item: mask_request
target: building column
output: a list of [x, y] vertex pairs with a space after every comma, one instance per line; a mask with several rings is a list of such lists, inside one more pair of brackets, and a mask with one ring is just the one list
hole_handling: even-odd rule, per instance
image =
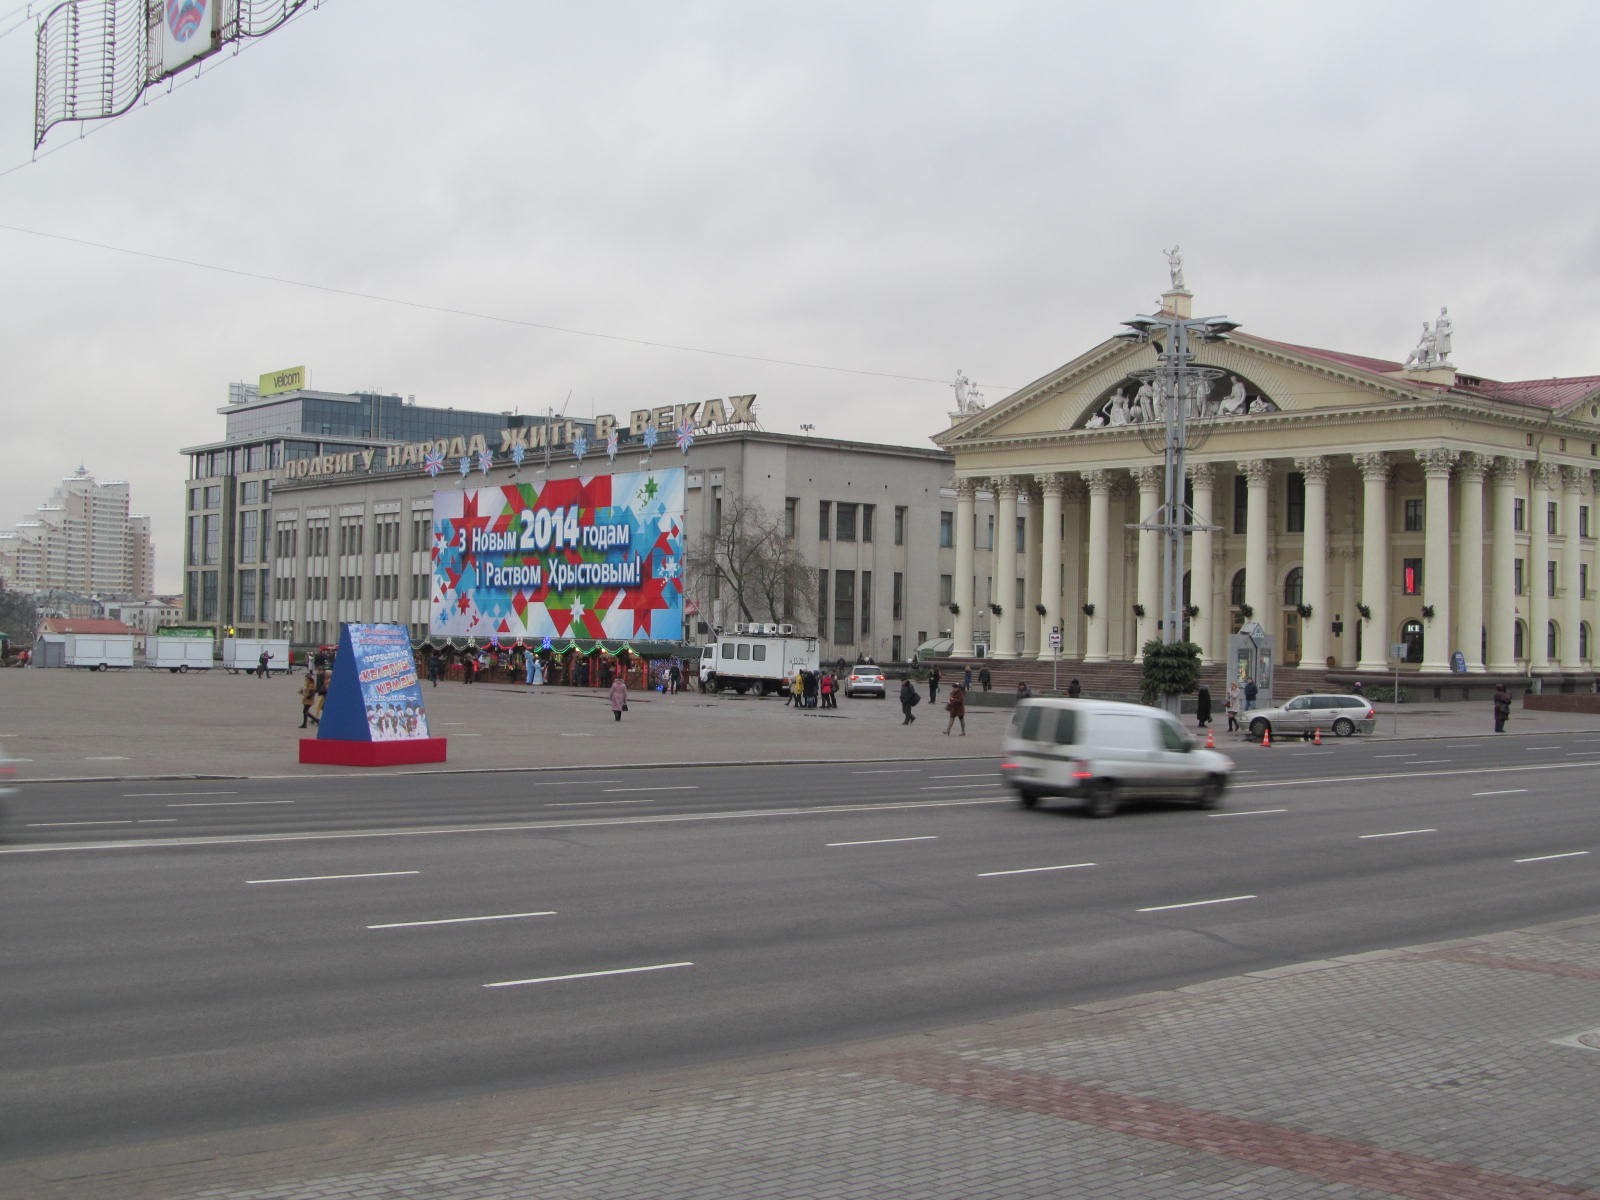
[[1319, 456], [1296, 460], [1295, 465], [1304, 478], [1304, 528], [1302, 552], [1302, 603], [1310, 608], [1312, 614], [1302, 621], [1302, 666], [1323, 667], [1328, 654], [1327, 639], [1331, 616], [1328, 606], [1328, 538], [1326, 505], [1329, 459]]
[[[1600, 548], [1595, 554], [1596, 562], [1591, 565], [1589, 588], [1594, 603], [1589, 607], [1588, 616], [1590, 627], [1590, 662], [1592, 671], [1600, 661]], [[1595, 521], [1600, 521], [1600, 474], [1592, 471], [1587, 473], [1590, 492], [1596, 502], [1596, 507], [1591, 509], [1591, 519], [1590, 538], [1600, 537], [1600, 530], [1596, 529]], [[1600, 540], [1595, 543], [1600, 547]]]
[[1048, 637], [1041, 638], [1041, 623], [1043, 619], [1035, 610], [1040, 603], [1040, 576], [1042, 567], [1041, 514], [1042, 493], [1038, 480], [1034, 479], [1026, 484], [1028, 501], [1025, 523], [1024, 591], [1017, 599], [1020, 625], [1024, 632], [1023, 656], [1033, 658], [1038, 658], [1041, 644], [1048, 645]]
[[1574, 672], [1582, 670], [1579, 629], [1582, 618], [1582, 606], [1579, 586], [1582, 560], [1578, 519], [1583, 490], [1585, 472], [1569, 467], [1562, 467], [1561, 474], [1563, 499], [1561, 524], [1564, 538], [1561, 572], [1561, 629], [1558, 647], [1560, 667], [1563, 671]]
[[[1215, 623], [1212, 560], [1214, 545], [1214, 530], [1201, 528], [1193, 531], [1190, 537], [1190, 572], [1189, 605], [1199, 609], [1198, 615], [1190, 618], [1190, 639], [1198, 648], [1201, 661], [1207, 664], [1217, 661], [1212, 633]], [[1201, 463], [1188, 468], [1192, 487], [1193, 525], [1204, 526], [1213, 524], [1215, 470], [1211, 463]]]
[[1061, 626], [1064, 645], [1067, 621], [1061, 594], [1062, 558], [1062, 522], [1064, 479], [1061, 474], [1048, 474], [1041, 481], [1041, 502], [1037, 524], [1039, 528], [1040, 566], [1033, 576], [1037, 581], [1036, 602], [1046, 610], [1039, 619], [1038, 658], [1049, 659], [1055, 656], [1050, 644], [1050, 631], [1053, 626]]
[[1424, 606], [1432, 608], [1434, 616], [1425, 625], [1422, 671], [1446, 673], [1449, 669], [1451, 648], [1450, 563], [1449, 545], [1450, 533], [1449, 480], [1457, 456], [1456, 452], [1442, 448], [1416, 452], [1425, 476], [1424, 518], [1425, 528], [1423, 595]]
[[1464, 654], [1468, 673], [1484, 672], [1484, 478], [1490, 462], [1480, 454], [1466, 453], [1461, 457], [1460, 478], [1461, 489], [1458, 510], [1458, 550], [1455, 561], [1458, 637], [1458, 647]]
[[1548, 518], [1549, 493], [1558, 479], [1557, 469], [1549, 464], [1540, 464], [1532, 470], [1530, 480], [1529, 523], [1530, 533], [1529, 560], [1527, 573], [1529, 626], [1527, 643], [1530, 671], [1548, 672], [1552, 667], [1548, 652], [1548, 626], [1550, 618], [1550, 593], [1547, 564], [1550, 560]]
[[1252, 619], [1270, 632], [1276, 623], [1271, 620], [1271, 612], [1276, 607], [1268, 562], [1270, 484], [1272, 476], [1271, 462], [1267, 460], [1250, 460], [1239, 462], [1238, 468], [1247, 478], [1246, 577], [1245, 600], [1253, 612]]
[[1515, 565], [1517, 546], [1517, 533], [1514, 527], [1514, 505], [1521, 464], [1515, 459], [1496, 457], [1492, 465], [1492, 525], [1490, 545], [1491, 567], [1490, 612], [1486, 625], [1488, 652], [1486, 667], [1490, 673], [1507, 674], [1516, 672], [1517, 666], [1514, 650], [1514, 635], [1518, 601], [1515, 590]]
[[1356, 566], [1359, 552], [1354, 545], [1344, 545], [1337, 551], [1341, 564], [1341, 582], [1342, 606], [1337, 612], [1343, 628], [1339, 640], [1338, 662], [1341, 669], [1353, 670], [1359, 660], [1356, 653], [1357, 633], [1361, 619], [1354, 607], [1358, 596]]
[[993, 485], [996, 498], [996, 525], [991, 562], [991, 602], [1001, 610], [994, 616], [991, 655], [1014, 658], [1017, 654], [1016, 639], [1018, 598], [1016, 594], [1016, 520], [1019, 480], [1012, 476], [996, 477]]
[[957, 505], [955, 519], [955, 568], [952, 597], [956, 610], [953, 616], [952, 630], [955, 656], [970, 657], [973, 653], [975, 500], [976, 486], [972, 479], [962, 479], [957, 482]]
[[1151, 526], [1156, 522], [1164, 480], [1164, 467], [1142, 467], [1132, 473], [1138, 489], [1138, 506], [1136, 603], [1143, 612], [1142, 616], [1135, 615], [1135, 658], [1141, 657], [1144, 645], [1156, 637], [1157, 622], [1164, 607], [1161, 600], [1162, 548], [1161, 534]]
[[1108, 662], [1108, 631], [1110, 619], [1107, 609], [1109, 593], [1109, 496], [1113, 482], [1111, 472], [1098, 470], [1085, 473], [1084, 478], [1089, 495], [1088, 536], [1087, 606], [1093, 610], [1087, 617], [1084, 662]]
[[1388, 653], [1394, 634], [1389, 625], [1389, 581], [1388, 488], [1390, 461], [1384, 453], [1365, 453], [1354, 456], [1363, 478], [1362, 571], [1360, 602], [1371, 616], [1363, 617], [1362, 651], [1358, 671], [1382, 671], [1388, 667]]
[[1064, 529], [1062, 558], [1061, 617], [1064, 637], [1063, 656], [1081, 659], [1085, 653], [1086, 619], [1081, 610], [1086, 600], [1085, 581], [1087, 534], [1087, 490], [1081, 477], [1075, 474], [1063, 476], [1063, 505]]

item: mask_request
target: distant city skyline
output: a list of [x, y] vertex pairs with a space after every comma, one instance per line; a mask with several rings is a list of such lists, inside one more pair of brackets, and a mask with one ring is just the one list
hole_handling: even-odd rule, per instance
[[34, 593], [53, 591], [144, 600], [154, 594], [155, 563], [149, 516], [131, 511], [131, 486], [124, 480], [99, 481], [83, 464], [61, 479], [56, 489], [27, 515], [0, 530], [0, 577], [9, 589]]

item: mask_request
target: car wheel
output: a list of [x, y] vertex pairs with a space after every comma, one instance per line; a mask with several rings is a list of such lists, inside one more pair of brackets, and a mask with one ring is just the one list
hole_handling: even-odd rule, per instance
[[1226, 789], [1226, 779], [1219, 775], [1212, 775], [1204, 783], [1197, 803], [1200, 808], [1209, 810], [1219, 808]]
[[177, 669], [179, 674], [187, 673], [189, 669], [188, 664], [181, 664]]
[[1118, 801], [1115, 786], [1110, 780], [1102, 780], [1093, 785], [1086, 802], [1086, 811], [1091, 818], [1101, 819], [1114, 816], [1118, 810]]
[[711, 694], [716, 694], [720, 688], [720, 683], [714, 678], [706, 680], [703, 686], [704, 690]]
[[1259, 742], [1270, 729], [1271, 727], [1269, 722], [1263, 718], [1256, 718], [1250, 722], [1249, 729], [1252, 738]]
[[1038, 793], [1030, 789], [1018, 789], [1018, 799], [1020, 804], [1023, 808], [1030, 809], [1036, 808], [1039, 803], [1040, 797]]
[[1333, 724], [1333, 730], [1336, 735], [1342, 738], [1352, 736], [1355, 731], [1355, 725], [1350, 719], [1341, 717], [1335, 720]]

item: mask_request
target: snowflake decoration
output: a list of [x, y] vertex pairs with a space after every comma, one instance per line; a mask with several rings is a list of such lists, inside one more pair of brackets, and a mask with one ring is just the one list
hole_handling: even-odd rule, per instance
[[424, 469], [430, 477], [437, 477], [442, 472], [444, 459], [442, 451], [436, 449], [428, 451], [424, 460]]
[[478, 466], [481, 472], [485, 475], [489, 474], [493, 461], [493, 453], [486, 449], [477, 452]]
[[552, 639], [548, 636], [543, 636], [541, 643], [541, 650], [549, 651], [553, 649], [553, 644]]
[[526, 455], [526, 450], [523, 445], [518, 444], [513, 447], [511, 454], [514, 465], [520, 468]]
[[609, 459], [613, 461], [618, 451], [619, 441], [617, 432], [613, 429], [607, 436], [606, 441], [606, 453]]
[[573, 622], [577, 622], [583, 615], [586, 610], [581, 599], [575, 597], [570, 609], [570, 615]]
[[677, 561], [669, 558], [664, 560], [660, 566], [660, 577], [667, 579], [672, 579], [677, 577], [680, 568]]
[[462, 456], [459, 461], [459, 473], [464, 478], [469, 475], [471, 468], [471, 460], [469, 456]]
[[652, 424], [646, 426], [643, 432], [643, 439], [647, 450], [652, 450], [658, 441], [658, 434], [655, 426]]
[[575, 458], [580, 462], [588, 450], [588, 439], [581, 432], [573, 439], [572, 448]]
[[676, 436], [676, 443], [681, 452], [687, 453], [694, 440], [694, 431], [692, 425], [685, 424], [679, 427]]

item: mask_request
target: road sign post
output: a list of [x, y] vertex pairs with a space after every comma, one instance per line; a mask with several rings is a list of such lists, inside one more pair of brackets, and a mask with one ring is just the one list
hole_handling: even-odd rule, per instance
[[1060, 625], [1054, 625], [1050, 634], [1050, 645], [1052, 657], [1052, 693], [1059, 692], [1058, 665], [1059, 653], [1062, 646], [1062, 635]]

